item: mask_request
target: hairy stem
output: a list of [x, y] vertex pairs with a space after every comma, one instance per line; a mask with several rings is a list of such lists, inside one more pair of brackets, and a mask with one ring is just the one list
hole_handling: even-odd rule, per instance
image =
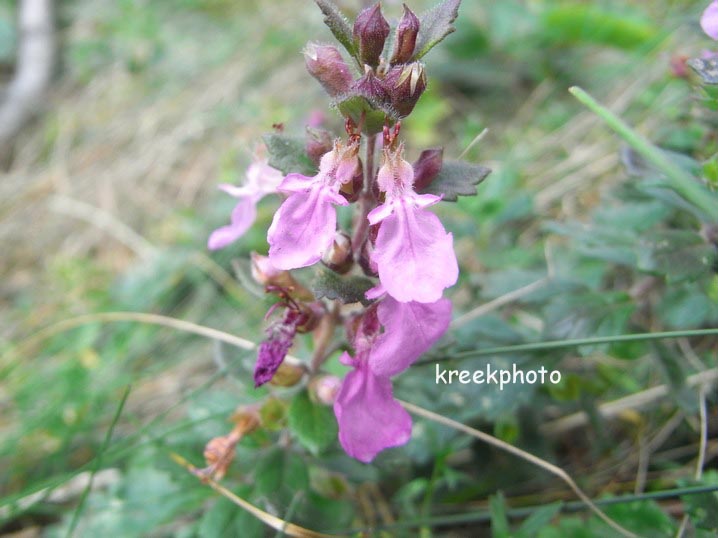
[[355, 222], [355, 229], [352, 241], [352, 248], [357, 260], [361, 254], [361, 250], [367, 235], [369, 224], [367, 217], [370, 211], [375, 207], [376, 201], [374, 198], [374, 179], [376, 175], [375, 170], [374, 156], [376, 147], [376, 135], [369, 135], [367, 138], [364, 168], [364, 188], [359, 201], [359, 207], [360, 209]]

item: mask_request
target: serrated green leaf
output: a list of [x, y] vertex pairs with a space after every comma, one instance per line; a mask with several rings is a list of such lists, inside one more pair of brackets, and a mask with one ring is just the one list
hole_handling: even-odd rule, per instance
[[294, 432], [300, 443], [312, 453], [317, 455], [333, 443], [337, 437], [337, 423], [333, 413], [329, 407], [312, 402], [306, 390], [302, 391], [294, 397], [288, 412], [288, 420], [290, 429]]
[[330, 0], [315, 0], [325, 17], [324, 22], [338, 41], [342, 44], [349, 54], [356, 58], [356, 48], [354, 42], [352, 29], [347, 19], [337, 6]]
[[459, 196], [475, 196], [477, 193], [477, 186], [490, 174], [491, 170], [485, 166], [468, 163], [461, 161], [445, 161], [442, 166], [441, 170], [430, 184], [419, 192], [425, 194], [443, 195], [443, 201], [456, 201]]
[[[674, 525], [670, 517], [654, 501], [634, 501], [636, 502], [617, 503], [606, 508], [606, 514], [622, 526], [640, 536], [661, 537], [673, 537], [675, 533]], [[607, 528], [606, 523], [594, 516], [592, 520], [593, 526], [596, 530], [603, 529], [602, 536], [606, 536]]]
[[269, 154], [268, 164], [285, 174], [296, 173], [312, 176], [317, 172], [316, 168], [307, 155], [306, 150], [305, 139], [298, 137], [294, 137], [282, 134], [273, 133], [262, 136]]
[[641, 240], [641, 245], [638, 251], [638, 268], [647, 272], [663, 275], [671, 281], [694, 279], [712, 270], [715, 263], [717, 253], [715, 247], [706, 243], [699, 234], [691, 231], [675, 230], [666, 230], [649, 235]]
[[384, 125], [392, 125], [396, 120], [388, 109], [385, 109], [376, 104], [371, 103], [368, 99], [360, 95], [353, 95], [336, 102], [335, 104], [343, 116], [351, 118], [356, 125], [363, 125], [362, 129], [365, 134], [376, 134], [382, 132]]
[[458, 18], [458, 9], [462, 0], [445, 0], [420, 16], [420, 27], [415, 48], [415, 52], [413, 60], [418, 60], [448, 35], [456, 30], [452, 23]]
[[342, 277], [331, 271], [322, 269], [318, 271], [316, 276], [311, 285], [312, 291], [317, 298], [337, 299], [346, 304], [360, 302], [365, 305], [370, 303], [365, 297], [365, 293], [375, 285], [371, 280], [365, 277], [358, 276]]

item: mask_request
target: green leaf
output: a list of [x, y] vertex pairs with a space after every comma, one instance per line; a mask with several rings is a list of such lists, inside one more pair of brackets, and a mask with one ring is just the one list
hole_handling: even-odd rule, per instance
[[372, 102], [360, 95], [353, 95], [335, 103], [335, 104], [343, 116], [351, 118], [357, 125], [363, 124], [362, 130], [365, 134], [376, 134], [382, 132], [383, 128], [385, 124], [392, 125], [396, 119], [389, 109], [385, 109], [378, 104]]
[[210, 509], [205, 512], [200, 521], [198, 531], [200, 536], [211, 538], [220, 538], [227, 535], [233, 530], [235, 517], [241, 509], [225, 498], [219, 498]]
[[335, 4], [330, 0], [315, 0], [325, 17], [324, 21], [327, 26], [335, 37], [353, 57], [356, 57], [356, 49], [354, 44], [353, 33], [352, 29], [347, 19]]
[[503, 494], [500, 491], [498, 494], [490, 498], [489, 506], [491, 515], [491, 529], [493, 538], [510, 538], [511, 535], [508, 521], [506, 513], [506, 507]]
[[445, 0], [420, 16], [420, 27], [417, 39], [413, 60], [418, 60], [448, 35], [456, 30], [452, 23], [458, 18], [458, 10], [461, 0]]
[[329, 407], [311, 401], [307, 391], [303, 391], [295, 396], [289, 408], [288, 415], [289, 427], [296, 435], [300, 443], [312, 453], [317, 455], [333, 443], [337, 437], [337, 426], [335, 416]]
[[699, 234], [691, 231], [675, 230], [666, 230], [654, 233], [641, 240], [641, 246], [638, 252], [638, 268], [644, 271], [664, 275], [670, 281], [675, 281], [687, 279], [694, 279], [712, 270], [715, 263], [717, 253], [715, 247], [706, 243]]
[[541, 529], [549, 525], [550, 521], [560, 512], [563, 502], [557, 502], [537, 509], [524, 521], [520, 528], [517, 536], [520, 538], [533, 538], [539, 533]]
[[338, 299], [344, 304], [360, 302], [365, 305], [369, 305], [369, 301], [365, 298], [365, 293], [375, 285], [371, 280], [365, 277], [358, 276], [342, 277], [332, 271], [320, 269], [311, 284], [311, 289], [317, 298]]
[[[675, 534], [675, 529], [672, 521], [654, 501], [636, 501], [611, 505], [606, 508], [606, 514], [624, 527], [640, 536], [661, 537], [672, 538]], [[602, 536], [606, 536], [608, 529], [605, 522], [592, 516], [592, 528], [604, 530]]]
[[310, 176], [316, 175], [316, 168], [307, 155], [306, 150], [305, 142], [303, 138], [289, 136], [282, 134], [273, 133], [264, 135], [263, 139], [269, 153], [269, 159], [268, 164], [286, 174], [294, 172]]
[[[681, 498], [684, 504], [693, 524], [699, 529], [718, 532], [718, 492], [714, 491], [691, 495], [687, 495]], [[700, 482], [688, 481], [681, 482], [681, 486], [696, 485], [718, 485], [718, 472], [713, 470], [705, 472]]]
[[303, 460], [295, 454], [282, 447], [274, 446], [267, 451], [257, 462], [254, 481], [257, 493], [278, 501], [285, 505], [289, 503], [296, 493], [307, 489], [309, 485], [309, 477], [307, 468]]
[[718, 154], [714, 155], [703, 164], [702, 169], [702, 173], [706, 180], [713, 190], [718, 189]]
[[478, 193], [476, 187], [490, 174], [491, 170], [485, 166], [468, 163], [461, 161], [445, 161], [442, 166], [441, 170], [430, 184], [419, 192], [425, 194], [443, 195], [443, 201], [456, 201], [459, 196], [474, 196]]
[[701, 78], [704, 84], [714, 85], [718, 84], [718, 59], [714, 58], [706, 59], [700, 58], [688, 59], [686, 64], [694, 70]]

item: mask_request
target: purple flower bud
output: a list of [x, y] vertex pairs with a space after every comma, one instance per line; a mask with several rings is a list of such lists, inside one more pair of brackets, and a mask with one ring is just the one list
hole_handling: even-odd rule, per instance
[[390, 61], [391, 65], [399, 64], [408, 62], [414, 54], [415, 45], [420, 26], [420, 22], [417, 16], [404, 4], [404, 13], [396, 29], [396, 36], [393, 54]]
[[325, 253], [321, 260], [323, 264], [333, 271], [341, 274], [345, 274], [352, 268], [353, 262], [353, 255], [351, 241], [350, 237], [346, 234], [342, 232], [337, 232], [335, 236], [334, 242], [330, 249]]
[[331, 133], [325, 129], [317, 128], [307, 127], [306, 132], [306, 151], [308, 156], [316, 166], [319, 166], [322, 156], [329, 152], [333, 149], [333, 137]]
[[427, 82], [426, 76], [423, 64], [419, 62], [415, 62], [410, 64], [400, 65], [394, 67], [389, 70], [384, 79], [384, 83], [388, 90], [391, 97], [391, 104], [400, 118], [408, 116], [413, 109], [426, 88]]
[[297, 326], [302, 320], [303, 316], [298, 312], [294, 310], [288, 309], [285, 314], [282, 320], [274, 323], [267, 329], [268, 338], [260, 344], [258, 352], [258, 358], [255, 366], [254, 375], [255, 387], [258, 387], [268, 382], [272, 379], [284, 360], [289, 350], [293, 344], [293, 340], [296, 333]]
[[391, 96], [384, 82], [377, 77], [371, 69], [366, 74], [355, 82], [351, 92], [365, 97], [372, 105], [379, 107], [391, 103]]
[[420, 192], [431, 184], [441, 170], [443, 165], [443, 148], [431, 148], [423, 151], [415, 163], [413, 163], [414, 177], [414, 191]]
[[352, 83], [353, 79], [350, 70], [337, 48], [329, 45], [322, 45], [314, 43], [309, 43], [304, 50], [305, 61], [308, 72], [316, 79], [320, 82], [329, 95], [333, 97], [348, 91]]
[[379, 59], [384, 47], [385, 42], [390, 32], [390, 26], [381, 13], [381, 4], [379, 2], [372, 7], [364, 9], [358, 16], [355, 22], [353, 30], [354, 40], [358, 47], [360, 60], [364, 64], [375, 68], [379, 63]]

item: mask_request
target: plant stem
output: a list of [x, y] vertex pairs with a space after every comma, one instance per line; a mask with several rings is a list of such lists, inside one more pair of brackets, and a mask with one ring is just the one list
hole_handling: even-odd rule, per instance
[[673, 190], [702, 211], [714, 221], [718, 221], [718, 199], [715, 195], [698, 183], [696, 179], [669, 160], [661, 151], [648, 140], [633, 129], [621, 119], [599, 103], [591, 96], [581, 88], [575, 86], [569, 88], [569, 92], [579, 101], [601, 118], [606, 124], [620, 136], [636, 151], [648, 161], [658, 168], [665, 176], [666, 181]]
[[360, 211], [354, 224], [355, 230], [352, 240], [352, 248], [357, 260], [361, 254], [361, 249], [365, 241], [369, 226], [367, 218], [368, 214], [374, 207], [376, 203], [373, 193], [375, 170], [374, 156], [376, 147], [376, 135], [370, 135], [367, 137], [364, 173], [364, 187], [359, 202]]

